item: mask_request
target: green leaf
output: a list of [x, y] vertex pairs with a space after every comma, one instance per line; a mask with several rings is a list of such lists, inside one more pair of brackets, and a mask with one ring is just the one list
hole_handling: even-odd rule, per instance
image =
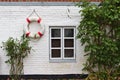
[[77, 35], [81, 42], [85, 47], [84, 51], [88, 53], [86, 63], [84, 63], [88, 65], [84, 65], [85, 70], [86, 70], [89, 72], [94, 72], [97, 74], [97, 78], [100, 80], [115, 80], [116, 76], [117, 78], [118, 76], [119, 75], [113, 76], [113, 73], [116, 74], [120, 73], [120, 70], [117, 69], [120, 68], [120, 0], [105, 0], [101, 2], [99, 6], [96, 5], [89, 2], [83, 1], [82, 4], [81, 3], [79, 7], [82, 7], [81, 13], [82, 19], [79, 25], [78, 30], [78, 35]]

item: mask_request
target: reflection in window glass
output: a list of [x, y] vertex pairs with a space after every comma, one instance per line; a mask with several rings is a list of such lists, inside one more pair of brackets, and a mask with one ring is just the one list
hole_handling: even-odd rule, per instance
[[51, 36], [54, 37], [60, 37], [61, 36], [60, 32], [61, 33], [60, 29], [52, 29], [51, 32]]
[[74, 29], [64, 29], [64, 37], [73, 37], [74, 35]]

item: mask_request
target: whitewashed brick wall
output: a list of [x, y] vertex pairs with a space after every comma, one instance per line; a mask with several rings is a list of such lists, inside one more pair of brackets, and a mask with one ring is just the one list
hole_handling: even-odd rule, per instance
[[[49, 62], [49, 26], [78, 26], [80, 21], [80, 16], [79, 12], [80, 8], [73, 6], [0, 6], [0, 46], [2, 46], [2, 42], [7, 40], [10, 37], [19, 38], [23, 33], [23, 28], [26, 21], [25, 21], [28, 15], [35, 9], [38, 14], [39, 14], [43, 21], [45, 26], [45, 33], [43, 37], [38, 41], [31, 41], [30, 44], [33, 47], [34, 51], [32, 51], [30, 55], [24, 60], [24, 74], [79, 74], [83, 73], [82, 68], [83, 68], [83, 64], [85, 60], [83, 54], [84, 56], [83, 48], [80, 44], [80, 42], [77, 38], [76, 43], [76, 62], [54, 63]], [[7, 74], [9, 74], [9, 65], [5, 64], [5, 62], [7, 59], [5, 52], [0, 47], [0, 75]], [[68, 9], [70, 10], [70, 14], [69, 14], [71, 18], [70, 19], [67, 15], [67, 11]]]

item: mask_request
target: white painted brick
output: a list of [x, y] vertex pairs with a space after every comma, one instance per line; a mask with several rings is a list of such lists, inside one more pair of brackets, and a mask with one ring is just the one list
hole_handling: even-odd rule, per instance
[[[19, 38], [23, 33], [23, 28], [25, 25], [27, 16], [35, 9], [42, 19], [43, 22], [45, 26], [45, 33], [43, 37], [38, 41], [31, 41], [30, 44], [33, 48], [36, 51], [31, 51], [31, 53], [24, 61], [24, 74], [79, 74], [83, 73], [82, 70], [84, 61], [85, 61], [84, 55], [83, 48], [80, 44], [80, 42], [78, 39], [76, 42], [76, 62], [68, 63], [50, 63], [49, 60], [49, 26], [79, 26], [80, 16], [79, 12], [80, 8], [72, 6], [0, 6], [0, 42], [0, 46], [2, 46], [2, 42], [7, 40], [10, 37], [14, 37], [14, 38], [18, 37]], [[5, 60], [7, 60], [7, 58], [5, 55], [6, 52], [1, 49], [0, 47], [0, 75], [3, 74], [9, 74], [9, 70], [10, 66], [4, 63]], [[71, 10], [69, 14], [71, 18], [69, 18], [67, 13], [67, 9]]]

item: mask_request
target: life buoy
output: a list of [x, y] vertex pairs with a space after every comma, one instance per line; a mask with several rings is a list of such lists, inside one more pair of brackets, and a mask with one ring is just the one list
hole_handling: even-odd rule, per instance
[[[26, 37], [33, 38], [38, 38], [42, 37], [44, 33], [44, 28], [45, 30], [44, 26], [41, 25], [41, 18], [31, 17], [30, 18], [26, 18], [27, 23], [25, 29], [25, 33]], [[34, 33], [30, 32], [30, 28], [29, 25], [33, 22], [37, 22], [39, 25], [41, 29], [37, 32]]]

